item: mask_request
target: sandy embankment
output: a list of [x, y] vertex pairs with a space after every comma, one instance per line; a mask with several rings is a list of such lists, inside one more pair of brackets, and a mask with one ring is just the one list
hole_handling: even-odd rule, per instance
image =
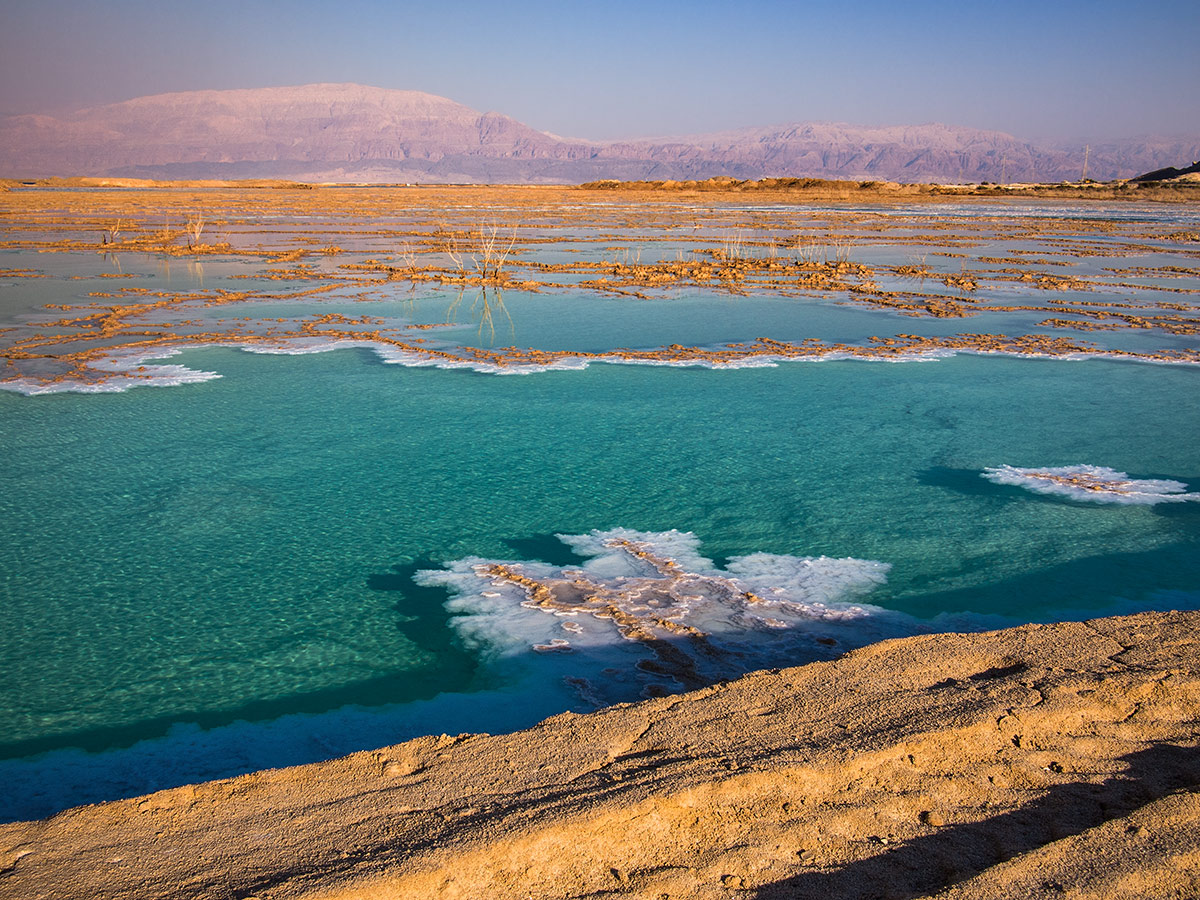
[[874, 645], [833, 662], [747, 676], [737, 682], [582, 716], [563, 714], [517, 735], [427, 738], [322, 764], [272, 771], [66, 812], [46, 821], [0, 826], [0, 898], [241, 897], [399, 898], [722, 897], [915, 898], [946, 889], [942, 897], [1196, 897], [1200, 891], [1200, 613], [1167, 613], [963, 636], [924, 636]]

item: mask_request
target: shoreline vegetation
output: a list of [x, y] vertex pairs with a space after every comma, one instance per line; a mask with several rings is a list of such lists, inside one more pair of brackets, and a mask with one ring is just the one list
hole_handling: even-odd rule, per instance
[[753, 673], [732, 682], [581, 715], [566, 713], [516, 734], [431, 736], [322, 763], [269, 771], [66, 811], [46, 821], [0, 825], [0, 898], [194, 898], [223, 896], [339, 900], [373, 897], [596, 898], [622, 896], [683, 898], [820, 896], [853, 898], [1184, 897], [1200, 892], [1200, 612], [1170, 612], [1015, 628], [991, 633], [925, 635], [874, 644], [830, 662]]
[[[158, 183], [124, 179], [51, 179], [6, 191], [0, 204], [1, 248], [22, 253], [100, 253], [114, 265], [109, 289], [89, 291], [92, 302], [50, 305], [39, 329], [11, 329], [0, 341], [0, 384], [34, 391], [154, 378], [136, 365], [114, 372], [114, 357], [202, 345], [281, 346], [294, 341], [363, 342], [423, 364], [509, 369], [609, 360], [721, 366], [795, 358], [850, 356], [887, 359], [942, 352], [994, 352], [1057, 357], [1094, 355], [1166, 362], [1200, 362], [1196, 348], [1140, 352], [1099, 347], [1078, 333], [1129, 331], [1200, 335], [1200, 319], [1189, 301], [1199, 269], [1194, 266], [1106, 267], [1104, 277], [1072, 275], [1075, 258], [1170, 252], [1189, 260], [1200, 254], [1200, 231], [1158, 228], [1120, 219], [1070, 217], [1064, 221], [998, 214], [976, 227], [955, 216], [910, 218], [899, 231], [887, 221], [865, 222], [861, 206], [947, 201], [989, 204], [1027, 196], [1043, 199], [1082, 196], [1190, 203], [1200, 201], [1197, 175], [1181, 181], [1065, 188], [1067, 195], [982, 186], [960, 188], [815, 180], [599, 183], [580, 186], [316, 186], [283, 181]], [[984, 320], [949, 336], [900, 332], [850, 344], [813, 337], [784, 341], [772, 336], [718, 346], [626, 347], [590, 352], [494, 346], [497, 322], [508, 317], [501, 293], [587, 292], [652, 301], [682, 290], [826, 300], [923, 318]], [[232, 318], [238, 305], [264, 301], [374, 300], [399, 286], [480, 293], [480, 347], [431, 343], [441, 324], [398, 326], [369, 315], [320, 313], [258, 323]], [[267, 267], [251, 280], [292, 283], [279, 289], [171, 291], [122, 283], [121, 258], [239, 261]], [[902, 263], [868, 264], [855, 257], [858, 244], [891, 245], [919, 254]], [[997, 333], [985, 320], [1010, 314], [1035, 314], [1036, 333]], [[991, 241], [1012, 242], [1005, 255], [972, 257], [965, 249]], [[24, 263], [0, 270], [0, 278], [37, 279], [46, 273]], [[822, 206], [823, 221], [814, 225], [804, 205], [854, 203], [852, 210]], [[190, 312], [229, 306], [228, 316], [189, 318]]]

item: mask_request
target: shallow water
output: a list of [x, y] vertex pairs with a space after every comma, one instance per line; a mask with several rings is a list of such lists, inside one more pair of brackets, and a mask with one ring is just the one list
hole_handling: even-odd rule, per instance
[[[0, 458], [5, 459], [5, 490], [0, 493], [0, 594], [10, 626], [0, 632], [0, 776], [8, 786], [0, 816], [11, 819], [210, 777], [324, 758], [428, 733], [517, 728], [554, 713], [681, 687], [669, 678], [644, 678], [648, 647], [590, 619], [581, 635], [561, 625], [584, 620], [521, 605], [522, 594], [478, 577], [471, 565], [520, 563], [545, 576], [584, 565], [590, 533], [622, 528], [717, 578], [738, 577], [757, 592], [793, 584], [781, 597], [839, 614], [781, 613], [787, 639], [756, 648], [728, 633], [740, 615], [701, 605], [669, 613], [716, 634], [739, 654], [726, 673], [812, 660], [884, 637], [935, 629], [970, 629], [1200, 604], [1200, 502], [1113, 505], [987, 481], [986, 468], [1091, 465], [1200, 490], [1199, 367], [1101, 359], [1061, 360], [969, 355], [902, 363], [830, 359], [726, 370], [606, 364], [515, 377], [388, 364], [368, 348], [282, 356], [213, 347], [185, 350], [167, 362], [221, 377], [165, 389], [30, 397], [0, 391]], [[831, 342], [945, 326], [945, 320], [914, 319], [859, 305], [683, 290], [654, 301], [581, 294], [507, 292], [495, 343], [577, 350], [819, 336]], [[445, 290], [421, 288], [375, 303], [376, 314], [412, 322], [461, 317], [438, 341], [480, 343], [479, 322]], [[63, 265], [52, 280], [5, 285], [9, 321], [21, 320], [53, 286], [77, 303], [96, 282], [69, 282]], [[203, 313], [266, 317], [362, 306], [337, 295], [331, 300], [264, 300]], [[208, 290], [246, 264], [205, 265], [174, 290]], [[1194, 346], [1194, 337], [1139, 333], [1102, 337], [1151, 347]], [[458, 584], [420, 573], [458, 566]], [[673, 530], [694, 535], [694, 545], [660, 537]], [[573, 651], [532, 649], [559, 638]]]
[[[1200, 503], [1121, 508], [1036, 495], [980, 477], [989, 466], [1099, 462], [1141, 476], [1170, 476], [1200, 489], [1200, 422], [1179, 401], [1196, 393], [1197, 369], [1132, 363], [959, 357], [926, 363], [821, 362], [729, 371], [603, 365], [518, 378], [383, 365], [367, 350], [279, 358], [212, 348], [187, 352], [179, 360], [224, 375], [211, 383], [110, 395], [0, 396], [10, 487], [2, 501], [4, 602], [14, 627], [0, 635], [6, 752], [11, 758], [53, 748], [126, 746], [188, 722], [210, 727], [357, 704], [380, 705], [516, 682], [510, 675], [479, 670], [478, 647], [463, 650], [447, 626], [446, 593], [412, 583], [411, 574], [466, 557], [571, 561], [551, 536], [612, 528], [691, 531], [714, 560], [758, 552], [880, 561], [891, 566], [886, 583], [860, 599], [915, 619], [884, 624], [883, 632], [1060, 618], [1142, 609], [1200, 600]], [[340, 752], [408, 734], [392, 710], [371, 737], [333, 745]], [[840, 629], [842, 647], [880, 636], [870, 616]], [[230, 761], [214, 750], [201, 771], [236, 772], [241, 747]], [[573, 674], [593, 677], [599, 665], [589, 663]], [[466, 714], [456, 730], [481, 728]]]

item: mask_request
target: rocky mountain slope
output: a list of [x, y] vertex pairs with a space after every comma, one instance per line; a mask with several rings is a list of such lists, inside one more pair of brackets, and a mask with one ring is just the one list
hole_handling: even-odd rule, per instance
[[447, 99], [415, 91], [395, 91], [352, 85], [309, 85], [304, 87], [163, 94], [81, 111], [63, 120], [42, 116], [18, 116], [0, 120], [0, 153], [4, 168], [14, 171], [54, 169], [54, 174], [109, 174], [126, 168], [151, 169], [173, 166], [205, 167], [266, 164], [262, 166], [362, 165], [367, 160], [390, 165], [412, 159], [422, 163], [435, 162], [449, 153], [531, 159], [565, 154], [567, 145], [497, 113], [482, 114]]
[[[692, 179], [726, 175], [739, 178], [812, 177], [920, 182], [971, 181], [1056, 181], [1081, 177], [1084, 149], [1039, 148], [1005, 134], [937, 124], [872, 128], [842, 124], [802, 123], [682, 137], [613, 142], [568, 140], [542, 133], [498, 112], [481, 113], [440, 96], [346, 84], [318, 84], [296, 87], [162, 94], [79, 111], [67, 116], [22, 115], [0, 118], [0, 175], [22, 178], [81, 175], [176, 178], [280, 177], [310, 180], [550, 183], [575, 183], [599, 179]], [[1097, 179], [1124, 177], [1200, 158], [1200, 136], [1171, 139], [1140, 139], [1091, 148], [1087, 175]]]

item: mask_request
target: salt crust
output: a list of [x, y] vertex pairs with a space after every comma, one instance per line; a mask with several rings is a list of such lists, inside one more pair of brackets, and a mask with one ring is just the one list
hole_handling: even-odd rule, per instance
[[582, 695], [597, 703], [611, 703], [727, 678], [758, 668], [832, 655], [834, 649], [921, 630], [913, 619], [863, 602], [861, 598], [887, 581], [888, 563], [865, 560], [758, 553], [731, 558], [723, 571], [699, 553], [700, 538], [688, 531], [646, 532], [619, 528], [556, 536], [587, 561], [577, 566], [466, 558], [447, 563], [445, 569], [420, 571], [413, 577], [419, 584], [449, 588], [451, 624], [469, 647], [496, 662], [551, 651], [563, 655], [562, 662], [539, 661], [578, 686]]
[[[147, 365], [146, 360], [167, 358], [188, 350], [216, 347], [235, 348], [262, 355], [305, 355], [344, 349], [364, 348], [373, 350], [384, 363], [417, 368], [463, 369], [492, 375], [528, 375], [549, 371], [580, 371], [596, 363], [604, 364], [724, 370], [773, 367], [783, 363], [813, 363], [852, 360], [874, 363], [898, 363], [931, 362], [959, 355], [992, 355], [1077, 361], [1096, 358], [1110, 358], [1103, 352], [1066, 354], [1051, 356], [1033, 353], [943, 348], [878, 357], [867, 356], [835, 350], [819, 355], [797, 357], [761, 355], [719, 363], [703, 360], [681, 360], [566, 357], [545, 365], [496, 365], [480, 360], [433, 358], [370, 341], [352, 340], [317, 340], [302, 338], [274, 345], [233, 341], [157, 348], [128, 354], [116, 353], [107, 359], [91, 363], [93, 368], [111, 372], [112, 376], [101, 382], [66, 379], [50, 383], [27, 377], [0, 382], [0, 388], [30, 396], [59, 393], [105, 393], [122, 392], [138, 386], [164, 387], [205, 382], [222, 376], [218, 373], [193, 370], [181, 365]], [[1111, 357], [1119, 360], [1174, 365], [1192, 365], [1187, 361], [1174, 361], [1149, 358]]]
[[1188, 485], [1179, 481], [1160, 479], [1135, 479], [1123, 472], [1100, 466], [1082, 464], [1062, 467], [1022, 468], [1006, 465], [982, 470], [982, 477], [997, 484], [1019, 486], [1036, 493], [1061, 496], [1088, 502], [1131, 505], [1150, 505], [1167, 502], [1183, 502], [1200, 500], [1200, 493], [1186, 493]]

